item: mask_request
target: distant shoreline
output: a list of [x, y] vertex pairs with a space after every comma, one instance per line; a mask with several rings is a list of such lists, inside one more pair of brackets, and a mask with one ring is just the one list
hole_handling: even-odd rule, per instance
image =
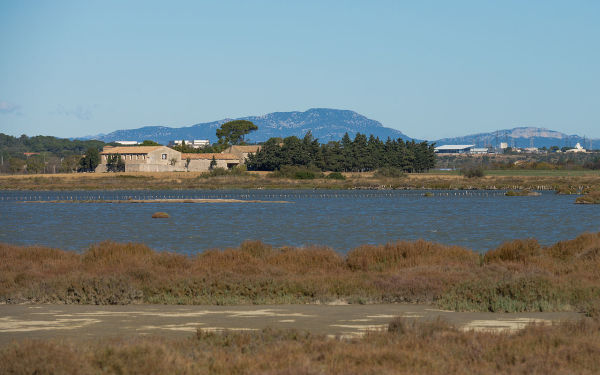
[[134, 190], [141, 191], [164, 190], [215, 190], [238, 189], [254, 190], [283, 189], [350, 190], [530, 190], [554, 190], [562, 194], [580, 194], [600, 188], [600, 171], [548, 171], [520, 170], [518, 171], [485, 171], [485, 177], [467, 178], [455, 172], [447, 172], [405, 174], [400, 177], [387, 177], [375, 176], [373, 172], [353, 173], [342, 173], [344, 179], [319, 178], [311, 179], [294, 179], [273, 177], [269, 172], [249, 172], [239, 175], [211, 176], [202, 173], [188, 172], [139, 173], [96, 173], [21, 175], [0, 175], [0, 190], [47, 191], [82, 190]]
[[20, 203], [118, 203], [116, 204], [125, 203], [281, 203], [294, 203], [287, 201], [276, 201], [254, 200], [224, 199], [128, 199], [126, 200], [37, 200], [23, 201]]

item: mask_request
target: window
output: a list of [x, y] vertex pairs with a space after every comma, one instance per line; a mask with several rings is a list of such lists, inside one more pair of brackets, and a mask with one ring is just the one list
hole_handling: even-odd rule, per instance
[[161, 158], [164, 160], [168, 159], [167, 158], [167, 154], [162, 154]]

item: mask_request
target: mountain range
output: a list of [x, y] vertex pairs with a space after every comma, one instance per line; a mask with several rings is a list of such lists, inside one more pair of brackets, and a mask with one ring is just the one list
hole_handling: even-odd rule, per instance
[[590, 148], [590, 141], [597, 149], [600, 139], [592, 139], [575, 135], [570, 135], [544, 128], [530, 127], [515, 127], [517, 128], [500, 130], [493, 132], [473, 134], [459, 137], [445, 138], [436, 140], [436, 145], [455, 144], [473, 144], [477, 147], [498, 147], [502, 142], [506, 143], [510, 147], [516, 147], [520, 148], [535, 147], [539, 148], [556, 146], [561, 147], [573, 147], [576, 143], [580, 143], [584, 148]]
[[[281, 137], [296, 136], [302, 138], [310, 130], [314, 138], [323, 143], [333, 140], [340, 140], [346, 132], [353, 138], [357, 132], [368, 135], [372, 134], [382, 139], [392, 138], [408, 140], [412, 139], [398, 130], [385, 127], [379, 122], [368, 118], [350, 110], [343, 110], [320, 108], [316, 108], [301, 112], [277, 112], [259, 116], [252, 116], [235, 119], [252, 121], [259, 129], [246, 136], [246, 143], [265, 141], [272, 137]], [[224, 119], [217, 121], [197, 124], [192, 126], [175, 128], [160, 126], [149, 126], [136, 129], [120, 130], [107, 134], [85, 137], [87, 139], [98, 139], [106, 142], [119, 141], [135, 141], [152, 140], [165, 145], [172, 140], [179, 140], [208, 139], [212, 143], [217, 141], [216, 130], [224, 123], [234, 119]]]
[[[384, 140], [388, 138], [420, 141], [392, 128], [385, 127], [379, 122], [368, 118], [353, 111], [322, 108], [314, 108], [306, 111], [276, 112], [260, 116], [250, 116], [237, 119], [252, 121], [259, 129], [247, 135], [246, 142], [261, 142], [273, 137], [303, 136], [309, 131], [322, 143], [334, 140], [340, 140], [346, 132], [353, 138], [357, 132], [368, 135], [372, 134]], [[513, 147], [529, 147], [574, 146], [578, 141], [584, 148], [590, 148], [590, 142], [598, 147], [599, 139], [591, 139], [575, 135], [570, 135], [544, 128], [530, 127], [517, 127], [515, 128], [435, 140], [436, 145], [455, 144], [473, 144], [478, 147], [497, 146], [504, 142]], [[198, 124], [186, 127], [147, 126], [135, 129], [119, 130], [106, 134], [84, 137], [84, 139], [98, 139], [106, 142], [119, 141], [135, 141], [152, 140], [162, 144], [167, 144], [173, 140], [209, 139], [211, 143], [216, 142], [216, 129], [231, 119], [227, 118], [222, 120]]]

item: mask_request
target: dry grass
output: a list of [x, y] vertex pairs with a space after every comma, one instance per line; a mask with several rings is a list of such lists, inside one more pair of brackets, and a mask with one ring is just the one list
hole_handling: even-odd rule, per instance
[[239, 304], [314, 303], [345, 300], [351, 303], [428, 302], [448, 309], [478, 311], [582, 311], [592, 315], [600, 313], [600, 233], [588, 234], [544, 248], [533, 239], [508, 242], [482, 256], [468, 249], [423, 241], [407, 242], [403, 241], [377, 246], [361, 246], [351, 251], [344, 257], [326, 247], [291, 248], [287, 247], [276, 249], [260, 242], [245, 242], [238, 249], [211, 250], [192, 256], [154, 251], [142, 244], [105, 242], [93, 246], [83, 254], [41, 247], [26, 247], [0, 244], [0, 302], [9, 303], [31, 302], [46, 303], [113, 304], [146, 303], [183, 304]]
[[297, 180], [281, 178], [272, 178], [269, 172], [249, 172], [239, 175], [232, 175], [208, 177], [204, 174], [196, 172], [133, 173], [129, 172], [117, 173], [91, 173], [36, 175], [0, 175], [0, 190], [63, 190], [132, 189], [136, 190], [161, 189], [228, 189], [235, 188], [250, 189], [254, 188], [293, 189], [339, 189], [362, 188], [370, 189], [377, 188], [400, 189], [475, 189], [538, 190], [542, 189], [553, 190], [571, 194], [585, 192], [600, 188], [600, 175], [594, 173], [564, 176], [558, 175], [536, 175], [533, 170], [530, 174], [501, 176], [496, 175], [473, 179], [467, 179], [460, 175], [436, 174], [406, 174], [400, 178], [376, 177], [373, 172], [357, 173], [343, 173], [345, 180], [322, 178], [311, 180]]
[[208, 333], [199, 331], [195, 338], [183, 339], [169, 339], [158, 337], [93, 341], [25, 341], [13, 343], [0, 349], [0, 374], [163, 374], [167, 373], [188, 374], [446, 374], [596, 374], [600, 372], [600, 321], [590, 319], [544, 326], [531, 325], [516, 334], [460, 331], [438, 320], [418, 323], [414, 321], [396, 319], [390, 323], [387, 332], [372, 332], [361, 338], [345, 340], [324, 337], [293, 330], [277, 330], [267, 329], [257, 332], [234, 332]]

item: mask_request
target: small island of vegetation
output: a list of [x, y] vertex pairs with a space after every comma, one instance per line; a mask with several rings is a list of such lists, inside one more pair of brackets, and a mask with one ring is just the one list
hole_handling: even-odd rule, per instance
[[581, 204], [600, 204], [600, 191], [592, 191], [580, 197], [576, 198], [576, 203]]

